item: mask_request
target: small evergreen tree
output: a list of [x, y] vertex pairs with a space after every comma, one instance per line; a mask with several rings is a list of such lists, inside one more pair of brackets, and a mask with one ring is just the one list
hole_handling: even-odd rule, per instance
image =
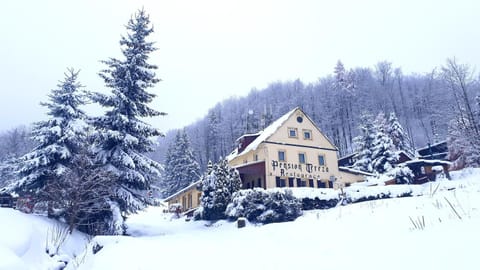
[[213, 165], [212, 169], [208, 171], [206, 175], [202, 178], [202, 188], [201, 207], [196, 216], [201, 219], [208, 220], [216, 220], [225, 218], [225, 211], [232, 198], [232, 195], [240, 189], [241, 185], [241, 180], [237, 171], [229, 166], [226, 159], [222, 159], [219, 163]]
[[194, 157], [188, 136], [185, 130], [182, 132], [177, 132], [174, 142], [169, 147], [166, 155], [164, 177], [162, 186], [164, 195], [168, 196], [186, 187], [192, 183], [200, 179], [199, 166]]
[[128, 34], [119, 41], [122, 48], [123, 60], [113, 58], [102, 62], [109, 66], [99, 74], [105, 81], [107, 87], [111, 89], [113, 95], [105, 95], [98, 93], [92, 93], [90, 98], [102, 106], [108, 108], [104, 116], [91, 119], [97, 130], [94, 136], [94, 151], [98, 162], [119, 178], [114, 187], [115, 194], [112, 198], [120, 208], [123, 216], [141, 209], [151, 202], [146, 194], [154, 178], [160, 177], [161, 165], [147, 157], [145, 153], [153, 150], [153, 137], [162, 135], [158, 130], [141, 120], [140, 118], [166, 115], [149, 107], [147, 103], [151, 103], [156, 94], [148, 93], [147, 89], [153, 87], [159, 80], [154, 72], [157, 67], [147, 62], [150, 54], [156, 50], [153, 43], [146, 40], [154, 30], [150, 25], [150, 19], [144, 10], [139, 10], [129, 21], [126, 27]]
[[389, 116], [387, 124], [386, 132], [391, 139], [397, 151], [404, 151], [413, 157], [414, 155], [414, 150], [411, 144], [410, 139], [399, 122], [394, 111]]
[[398, 155], [395, 153], [394, 146], [392, 139], [385, 133], [386, 120], [383, 113], [379, 113], [376, 119], [374, 128], [375, 132], [373, 141], [371, 147], [372, 171], [378, 173], [382, 174], [392, 169], [398, 159]]
[[[41, 194], [48, 182], [55, 181], [69, 181], [62, 177], [70, 172], [71, 168], [76, 165], [72, 163], [72, 159], [81, 152], [84, 147], [87, 134], [87, 126], [84, 120], [85, 114], [79, 107], [84, 104], [84, 98], [79, 92], [81, 85], [77, 81], [78, 73], [70, 68], [65, 74], [65, 79], [58, 85], [58, 89], [54, 89], [49, 96], [50, 101], [40, 104], [48, 108], [47, 114], [51, 117], [48, 120], [35, 123], [32, 131], [33, 139], [39, 144], [34, 150], [28, 153], [17, 160], [18, 172], [21, 178], [9, 186], [10, 190], [20, 193], [27, 193], [35, 196]], [[36, 198], [38, 202], [45, 198]]]
[[367, 172], [373, 172], [372, 157], [372, 150], [373, 144], [375, 137], [375, 128], [373, 124], [372, 117], [369, 113], [364, 113], [361, 117], [360, 131], [360, 135], [354, 138], [355, 149], [357, 153], [356, 157], [356, 161], [353, 166], [355, 169]]

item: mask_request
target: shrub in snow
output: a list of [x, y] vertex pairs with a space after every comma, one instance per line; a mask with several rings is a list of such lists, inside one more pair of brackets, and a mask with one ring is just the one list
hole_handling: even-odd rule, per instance
[[389, 186], [362, 187], [357, 188], [353, 187], [345, 188], [345, 203], [355, 203], [374, 200], [405, 197], [410, 197], [414, 195], [414, 193], [410, 185], [393, 185]]
[[409, 184], [413, 182], [414, 176], [413, 172], [407, 167], [403, 167], [398, 167], [394, 168], [387, 172], [387, 176], [392, 177], [390, 178], [395, 179], [397, 184]]
[[234, 194], [232, 201], [228, 206], [225, 214], [231, 219], [236, 219], [240, 217], [245, 217], [251, 222], [263, 223], [264, 224], [278, 222], [292, 221], [302, 214], [301, 207], [301, 203], [299, 199], [295, 198], [290, 190], [280, 190], [268, 191], [258, 188], [251, 190], [241, 190]]
[[339, 202], [341, 198], [335, 199], [324, 199], [316, 197], [314, 198], [303, 198], [301, 199], [302, 205], [302, 210], [324, 209], [327, 209], [335, 207]]

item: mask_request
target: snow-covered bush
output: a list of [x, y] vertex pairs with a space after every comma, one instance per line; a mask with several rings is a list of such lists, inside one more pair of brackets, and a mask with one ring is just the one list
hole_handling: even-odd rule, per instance
[[230, 219], [236, 219], [240, 217], [245, 217], [251, 222], [256, 222], [265, 224], [279, 222], [292, 221], [302, 214], [301, 207], [301, 203], [299, 199], [295, 198], [290, 190], [280, 190], [268, 191], [258, 188], [251, 190], [241, 190], [234, 194], [231, 203], [229, 204], [225, 213]]
[[413, 182], [414, 176], [413, 172], [407, 167], [405, 166], [403, 167], [396, 167], [387, 172], [387, 176], [389, 176], [396, 181], [396, 184], [409, 184]]
[[336, 199], [325, 199], [316, 197], [314, 198], [303, 198], [301, 199], [302, 205], [302, 210], [324, 209], [327, 209], [332, 208], [336, 206], [340, 200], [340, 198]]
[[361, 187], [350, 187], [345, 189], [345, 203], [349, 204], [352, 203], [357, 203], [367, 201], [384, 199], [393, 198], [408, 197], [420, 195], [415, 188], [415, 186], [409, 185], [390, 185], [388, 186], [383, 186]]

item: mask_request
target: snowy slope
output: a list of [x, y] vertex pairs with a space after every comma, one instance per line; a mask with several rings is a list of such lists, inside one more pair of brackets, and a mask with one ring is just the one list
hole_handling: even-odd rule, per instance
[[[436, 183], [432, 187], [432, 192], [423, 196], [363, 202], [326, 210], [305, 211], [303, 215], [293, 222], [261, 226], [250, 224], [245, 228], [237, 229], [234, 223], [223, 221], [210, 225], [205, 222], [196, 222], [173, 218], [170, 214], [163, 213], [163, 209], [152, 207], [128, 220], [130, 236], [95, 237], [90, 244], [86, 258], [78, 269], [290, 269], [478, 269], [477, 251], [480, 238], [480, 170], [453, 173], [454, 181], [442, 182], [440, 188], [435, 192]], [[19, 241], [8, 240], [0, 243], [0, 258], [7, 258], [19, 268], [2, 268], [5, 260], [0, 260], [0, 269], [20, 269], [25, 265], [31, 269], [47, 269], [35, 266], [37, 261], [46, 261], [42, 253], [25, 255], [28, 239], [41, 248], [44, 240], [21, 236], [16, 234]], [[9, 226], [1, 228], [1, 239], [7, 239], [12, 227], [17, 227], [27, 232], [36, 234], [26, 220], [32, 218], [29, 222], [38, 226], [48, 226], [48, 221], [35, 217], [13, 214], [13, 210], [0, 209], [4, 218], [6, 212], [15, 217]], [[94, 255], [91, 250], [96, 243], [104, 247]], [[77, 239], [77, 245], [84, 243]]]
[[[250, 225], [242, 229], [237, 229], [234, 223], [222, 221], [207, 227], [204, 222], [188, 222], [172, 219], [153, 208], [131, 219], [130, 230], [139, 237], [107, 237], [95, 239], [105, 247], [94, 256], [89, 256], [81, 269], [163, 269], [167, 268], [192, 269], [393, 269], [477, 269], [476, 248], [480, 240], [478, 229], [480, 225], [480, 180], [478, 175], [462, 176], [463, 180], [454, 181], [443, 184], [452, 186], [426, 196], [366, 202], [328, 210], [307, 211], [294, 222], [261, 226]], [[422, 224], [424, 219], [424, 229], [414, 229]]]
[[[59, 223], [43, 217], [32, 215], [28, 215], [12, 209], [4, 208], [0, 208], [0, 270], [15, 269], [54, 269], [53, 266], [57, 265], [57, 259], [49, 256], [45, 251], [47, 239], [52, 239], [46, 235]], [[86, 235], [75, 232], [67, 238], [60, 250], [59, 254], [73, 257], [73, 254], [81, 254], [87, 242]]]

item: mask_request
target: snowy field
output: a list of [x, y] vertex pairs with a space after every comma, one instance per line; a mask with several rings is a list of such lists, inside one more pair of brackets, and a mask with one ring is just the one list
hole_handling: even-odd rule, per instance
[[[75, 233], [60, 249], [60, 253], [72, 257], [77, 254], [75, 262], [68, 265], [68, 269], [290, 269], [479, 269], [478, 248], [480, 241], [480, 170], [453, 173], [454, 181], [440, 182], [439, 188], [435, 191], [437, 183], [423, 185], [425, 196], [370, 201], [324, 210], [305, 211], [296, 221], [262, 226], [250, 224], [238, 230], [235, 223], [222, 221], [212, 224], [175, 219], [169, 214], [164, 214], [163, 209], [152, 207], [137, 215], [130, 217], [128, 223], [130, 236], [110, 236], [96, 237], [89, 242], [87, 252], [81, 252], [88, 240], [83, 234]], [[0, 208], [0, 269], [55, 269], [55, 260], [44, 253], [47, 231], [55, 223], [42, 217], [31, 216], [9, 209]], [[97, 243], [104, 247], [94, 255], [92, 249]]]

